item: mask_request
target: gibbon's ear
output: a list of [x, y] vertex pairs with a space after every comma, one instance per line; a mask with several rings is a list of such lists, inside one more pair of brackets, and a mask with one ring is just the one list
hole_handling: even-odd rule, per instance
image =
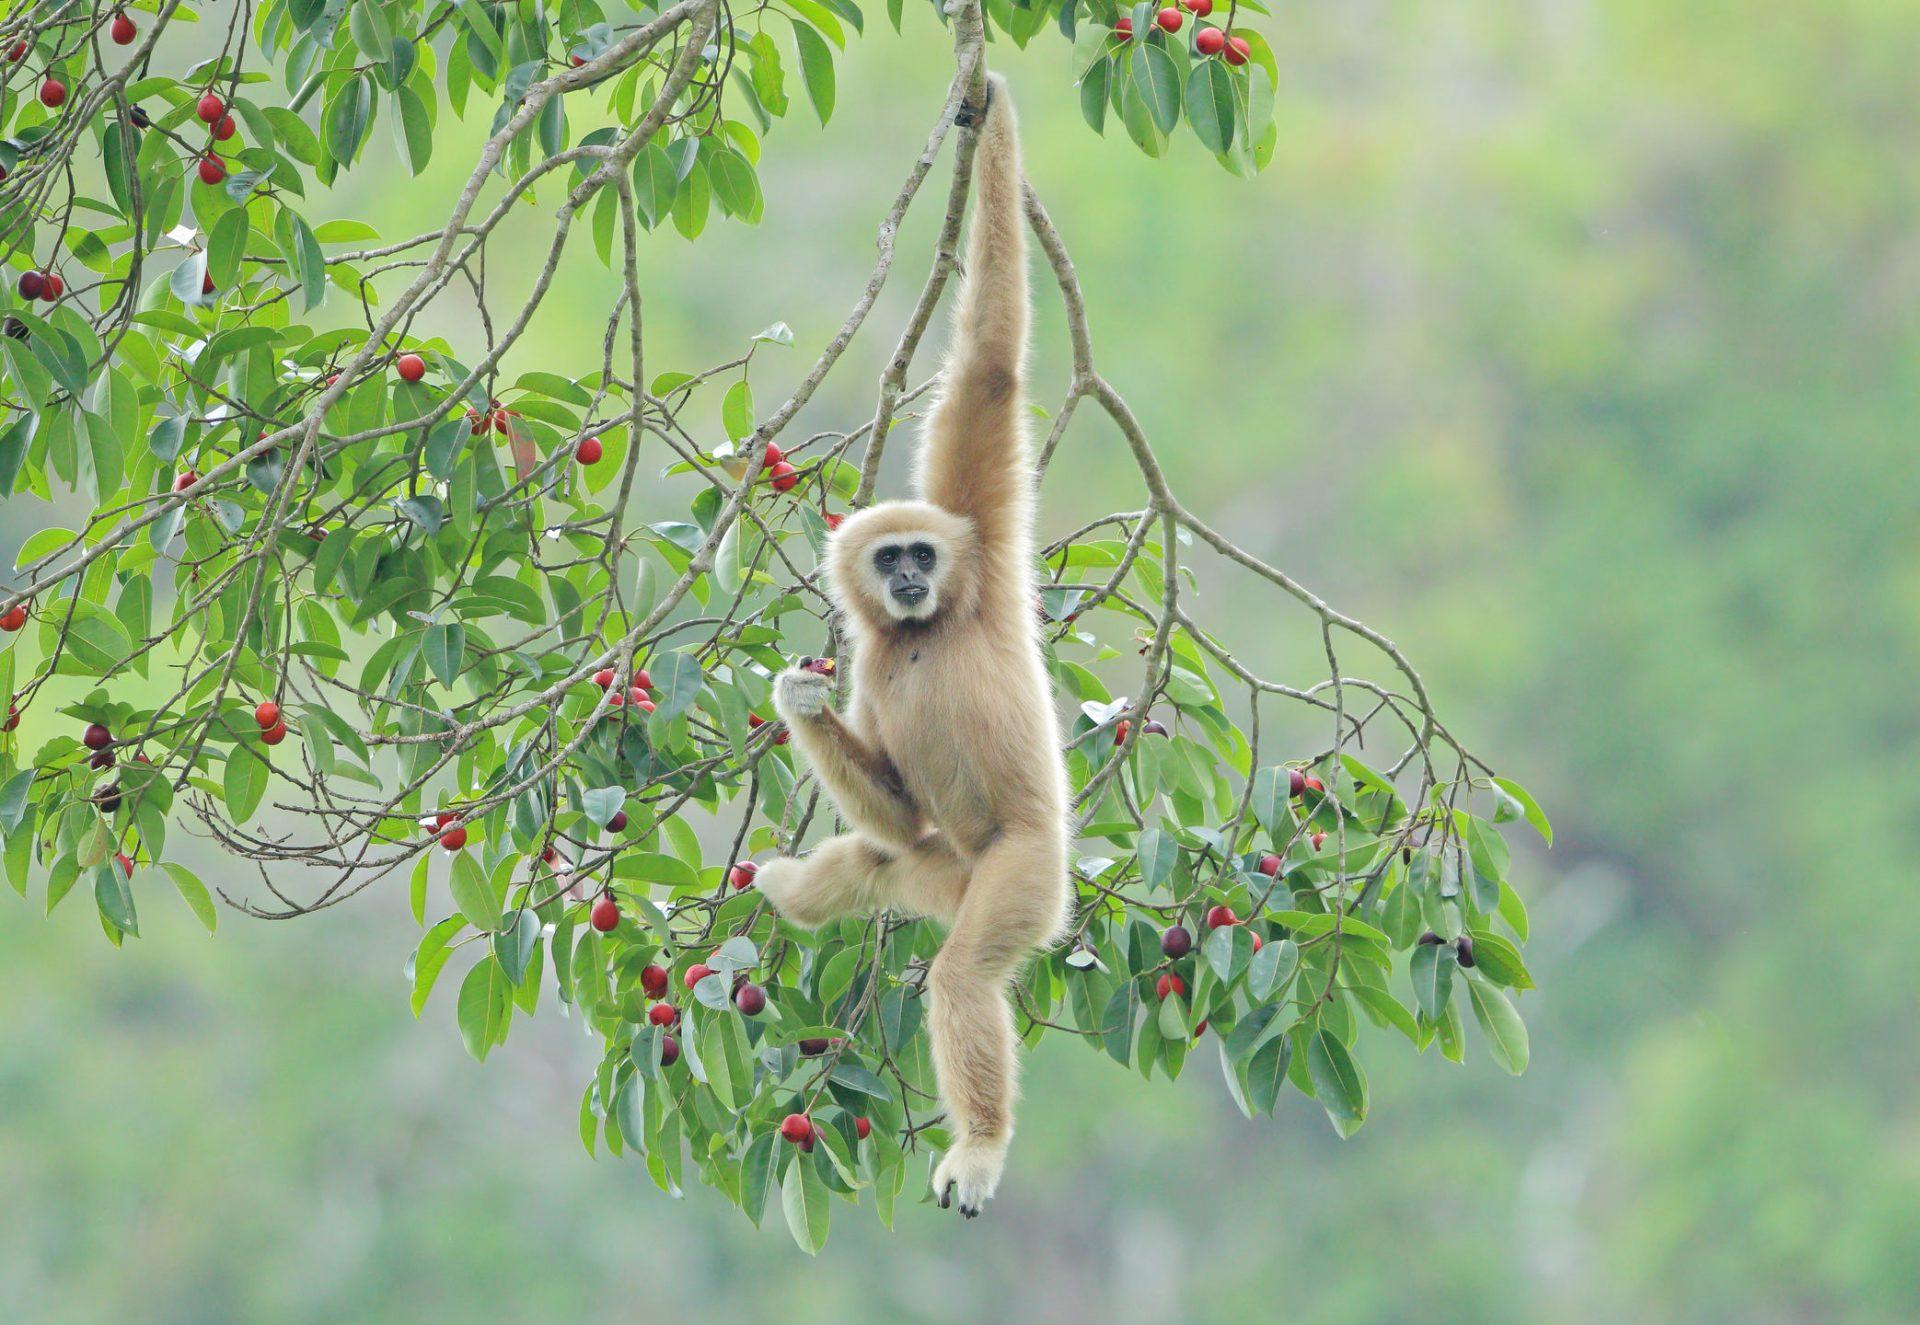
[[[870, 635], [964, 618], [978, 605], [981, 551], [976, 529], [970, 519], [926, 502], [892, 500], [851, 515], [828, 537], [826, 565], [834, 599], [857, 633]], [[917, 573], [928, 591], [925, 603], [911, 609], [889, 595], [890, 572], [883, 572], [876, 558], [893, 548], [902, 551], [924, 546], [932, 551], [931, 566]]]

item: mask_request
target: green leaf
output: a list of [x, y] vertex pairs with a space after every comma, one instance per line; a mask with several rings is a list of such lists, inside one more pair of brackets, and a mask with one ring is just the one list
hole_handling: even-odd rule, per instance
[[1438, 1021], [1450, 998], [1452, 980], [1456, 962], [1454, 950], [1446, 944], [1423, 944], [1416, 947], [1410, 959], [1410, 972], [1417, 1005], [1422, 1015], [1430, 1021]]
[[217, 926], [217, 913], [209, 891], [197, 876], [185, 866], [174, 862], [164, 862], [162, 867], [172, 879], [178, 891], [209, 934], [213, 934]]
[[1492, 1057], [1508, 1072], [1517, 1076], [1525, 1071], [1530, 1057], [1529, 1036], [1521, 1017], [1503, 992], [1485, 980], [1469, 979], [1468, 988], [1475, 1016], [1488, 1039]]
[[1080, 80], [1080, 106], [1084, 119], [1096, 133], [1103, 133], [1109, 98], [1109, 82], [1114, 64], [1109, 58], [1101, 57], [1090, 66]]
[[450, 889], [456, 907], [464, 918], [477, 929], [489, 931], [499, 929], [501, 922], [501, 910], [485, 870], [473, 853], [465, 851], [454, 852], [450, 880]]
[[1179, 119], [1181, 96], [1178, 69], [1171, 54], [1160, 45], [1136, 43], [1129, 61], [1129, 72], [1135, 90], [1155, 127], [1163, 134], [1171, 132]]
[[650, 718], [655, 731], [688, 710], [699, 696], [703, 682], [703, 674], [699, 661], [691, 653], [674, 651], [657, 655], [651, 660], [648, 670], [655, 685], [651, 696], [657, 708]]
[[223, 782], [223, 792], [230, 816], [235, 823], [244, 823], [252, 817], [264, 795], [269, 777], [269, 767], [262, 753], [249, 745], [237, 744], [226, 758]]
[[1300, 962], [1300, 950], [1292, 939], [1268, 941], [1258, 953], [1254, 954], [1249, 962], [1247, 987], [1249, 995], [1258, 1000], [1265, 1000], [1285, 988], [1298, 969]]
[[1194, 64], [1187, 79], [1185, 98], [1189, 125], [1206, 149], [1215, 153], [1225, 153], [1230, 147], [1235, 133], [1235, 108], [1230, 75], [1222, 62], [1216, 59], [1201, 59]]
[[789, 1227], [797, 1244], [809, 1255], [816, 1255], [827, 1238], [830, 1217], [829, 1194], [811, 1158], [797, 1150], [782, 1182], [782, 1206]]
[[493, 952], [508, 982], [516, 988], [521, 985], [540, 941], [541, 924], [537, 916], [530, 909], [523, 909], [514, 913], [511, 920], [492, 937]]
[[817, 31], [795, 19], [793, 24], [797, 49], [804, 81], [811, 101], [823, 126], [830, 118], [835, 102], [835, 73], [831, 49]]
[[1553, 829], [1547, 817], [1527, 791], [1518, 783], [1503, 777], [1494, 777], [1492, 781], [1496, 789], [1518, 806], [1528, 823], [1534, 827], [1548, 846], [1552, 845]]
[[503, 1041], [511, 1014], [510, 985], [497, 960], [489, 953], [470, 970], [463, 981], [457, 1000], [456, 1019], [468, 1052], [477, 1060], [483, 1061], [492, 1048]]
[[754, 420], [754, 402], [750, 384], [744, 377], [730, 386], [722, 402], [722, 421], [729, 437], [736, 442], [742, 441], [752, 433]]
[[464, 627], [459, 622], [427, 627], [423, 642], [423, 653], [430, 667], [443, 686], [452, 687], [464, 665], [466, 636]]
[[1140, 834], [1137, 847], [1142, 886], [1150, 891], [1163, 887], [1171, 878], [1179, 858], [1179, 843], [1168, 833], [1153, 828]]
[[122, 933], [137, 936], [138, 932], [134, 901], [128, 877], [116, 862], [109, 860], [93, 869], [95, 896], [101, 915]]
[[1366, 1082], [1344, 1043], [1330, 1030], [1323, 1027], [1312, 1034], [1307, 1043], [1306, 1060], [1317, 1098], [1344, 1135], [1349, 1135], [1364, 1119], [1368, 1108]]

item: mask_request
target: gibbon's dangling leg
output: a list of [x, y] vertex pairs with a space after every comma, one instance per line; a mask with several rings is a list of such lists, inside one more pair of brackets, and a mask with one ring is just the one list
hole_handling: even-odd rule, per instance
[[976, 859], [956, 921], [929, 971], [929, 1034], [937, 1077], [948, 1111], [952, 1143], [933, 1176], [933, 1194], [943, 1208], [954, 1206], [971, 1219], [995, 1192], [1012, 1134], [1012, 1112], [1016, 1089], [1016, 1035], [1008, 982], [1033, 951], [1054, 939], [1062, 921], [1057, 889], [1045, 888], [1045, 880], [1066, 878], [1065, 836], [1057, 831], [1008, 835]]

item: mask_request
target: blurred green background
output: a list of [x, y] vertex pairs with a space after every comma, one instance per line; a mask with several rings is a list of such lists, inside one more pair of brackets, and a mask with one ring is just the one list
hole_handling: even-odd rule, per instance
[[[1520, 883], [1534, 914], [1531, 1071], [1513, 1082], [1475, 1049], [1464, 1068], [1381, 1044], [1368, 1126], [1342, 1144], [1313, 1103], [1289, 1094], [1272, 1122], [1242, 1122], [1205, 1053], [1173, 1088], [1056, 1038], [1033, 1055], [1010, 1177], [975, 1224], [905, 1204], [897, 1234], [844, 1207], [817, 1262], [698, 1192], [672, 1202], [634, 1165], [584, 1155], [574, 1118], [595, 1045], [548, 1009], [481, 1068], [463, 1054], [444, 989], [415, 1023], [400, 972], [417, 933], [395, 891], [286, 925], [226, 914], [209, 940], [179, 905], [144, 906], [145, 937], [113, 952], [88, 911], [0, 898], [0, 1319], [13, 1323], [708, 1319], [1896, 1322], [1920, 1319], [1920, 1069], [1915, 744], [1920, 725], [1920, 469], [1912, 460], [1920, 383], [1920, 105], [1912, 78], [1920, 12], [1909, 0], [1778, 0], [1768, 6], [1550, 3], [1285, 7], [1263, 24], [1282, 60], [1278, 152], [1258, 182], [1228, 177], [1182, 132], [1166, 162], [1086, 130], [1058, 37], [995, 52], [1023, 111], [1029, 170], [1077, 257], [1105, 373], [1128, 394], [1190, 506], [1404, 645], [1468, 742], [1530, 786], [1556, 819], [1556, 850], [1523, 849]], [[871, 263], [873, 230], [946, 86], [947, 38], [921, 7], [900, 38], [876, 22], [842, 66], [839, 110], [824, 132], [793, 115], [768, 141], [764, 224], [720, 223], [695, 246], [662, 232], [646, 250], [652, 370], [704, 367], [779, 318], [798, 344], [755, 360], [764, 409], [840, 321]], [[418, 184], [361, 168], [331, 208], [402, 236], [439, 223], [487, 112], [477, 109]], [[867, 419], [877, 372], [925, 266], [930, 216], [918, 215], [876, 318], [811, 412], [823, 427]], [[518, 368], [592, 362], [612, 283], [582, 239]], [[1250, 612], [1244, 585], [1208, 566], [1199, 607], [1249, 657], [1311, 680], [1317, 637], [1297, 611]], [[1089, 418], [1074, 426], [1046, 490], [1049, 523], [1138, 501], [1118, 436]], [[1063, 384], [1061, 320], [1047, 307], [1035, 364], [1043, 401]], [[47, 517], [17, 500], [0, 512], [0, 551]], [[511, 243], [493, 258], [500, 307], [515, 290]], [[463, 338], [471, 320], [449, 307], [436, 331]]]

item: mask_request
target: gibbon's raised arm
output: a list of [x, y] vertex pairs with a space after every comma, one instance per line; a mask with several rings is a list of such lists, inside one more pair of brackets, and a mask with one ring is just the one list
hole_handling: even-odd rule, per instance
[[983, 548], [995, 554], [1014, 552], [1014, 561], [998, 556], [989, 559], [1024, 574], [1025, 542], [1030, 538], [1032, 493], [1024, 425], [1024, 381], [1029, 315], [1020, 154], [1013, 106], [1004, 81], [995, 75], [988, 83], [988, 98], [974, 162], [973, 214], [941, 398], [930, 418], [918, 468], [918, 486], [923, 499], [974, 520]]

